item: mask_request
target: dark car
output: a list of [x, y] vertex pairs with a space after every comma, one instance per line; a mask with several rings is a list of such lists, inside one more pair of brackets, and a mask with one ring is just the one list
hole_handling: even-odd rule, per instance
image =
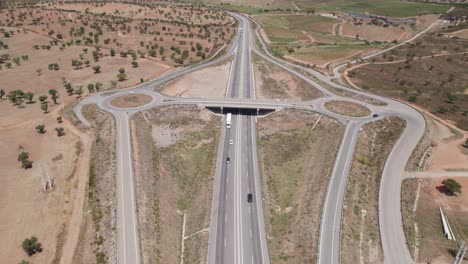
[[253, 194], [249, 193], [247, 196], [247, 199], [248, 203], [252, 203], [253, 199]]
[[376, 117], [378, 117], [378, 114], [373, 114], [374, 119]]
[[230, 162], [230, 157], [227, 157], [226, 162], [228, 165]]

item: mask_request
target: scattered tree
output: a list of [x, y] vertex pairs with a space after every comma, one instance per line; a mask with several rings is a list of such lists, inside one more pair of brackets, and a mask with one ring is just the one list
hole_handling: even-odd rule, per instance
[[63, 121], [61, 116], [57, 116], [57, 118], [56, 119], [58, 123], [62, 123]]
[[95, 87], [93, 83], [89, 83], [87, 86], [89, 92], [92, 93], [94, 92]]
[[74, 90], [74, 93], [78, 95], [78, 97], [81, 97], [82, 92], [83, 94], [82, 87], [83, 86], [79, 86], [78, 88]]
[[456, 180], [452, 179], [447, 179], [443, 181], [442, 182], [442, 183], [445, 187], [448, 193], [452, 195], [456, 195], [456, 193], [461, 193], [461, 189], [462, 187]]
[[46, 132], [45, 127], [45, 125], [41, 124], [42, 125], [37, 125], [36, 127], [36, 131], [41, 134], [44, 134]]
[[134, 68], [138, 67], [138, 62], [136, 61], [132, 61], [131, 63]]
[[48, 113], [48, 104], [46, 103], [42, 104], [41, 103], [41, 108], [44, 112], [44, 114]]
[[100, 73], [101, 66], [100, 65], [96, 65], [92, 67], [94, 71], [95, 74]]
[[74, 89], [72, 87], [71, 83], [65, 83], [64, 86], [66, 90], [68, 95], [71, 96], [69, 95], [73, 95], [74, 91]]
[[42, 96], [39, 96], [39, 101], [42, 103], [40, 104], [44, 104], [46, 101], [48, 97], [49, 96], [44, 95], [40, 95]]
[[28, 256], [31, 256], [37, 253], [42, 252], [42, 247], [41, 243], [39, 243], [37, 238], [34, 236], [33, 236], [29, 239], [25, 239], [22, 243], [22, 249], [26, 252]]
[[33, 101], [34, 93], [30, 92], [26, 92], [24, 95], [24, 98], [26, 98], [30, 104], [34, 102]]
[[4, 89], [1, 89], [0, 92], [0, 100], [3, 100], [3, 95], [4, 97], [5, 93]]
[[32, 163], [29, 159], [29, 153], [27, 152], [22, 152], [18, 155], [17, 160], [22, 163], [22, 168], [27, 169], [32, 168]]
[[63, 137], [61, 136], [65, 135], [64, 128], [62, 127], [58, 127], [60, 128], [55, 128], [56, 133], [57, 131], [57, 136], [59, 137]]
[[118, 73], [117, 77], [120, 82], [124, 81], [127, 77], [126, 72], [125, 74], [125, 70], [124, 68], [120, 68], [119, 71], [119, 75]]
[[101, 82], [97, 82], [95, 85], [95, 89], [98, 91], [100, 91], [100, 89], [101, 89], [103, 84]]

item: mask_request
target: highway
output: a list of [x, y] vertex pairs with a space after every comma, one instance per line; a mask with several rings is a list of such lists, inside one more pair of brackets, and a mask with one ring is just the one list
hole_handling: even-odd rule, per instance
[[[74, 109], [77, 118], [86, 126], [90, 125], [81, 112], [82, 105], [97, 104], [100, 108], [113, 114], [116, 119], [117, 136], [116, 141], [117, 168], [118, 263], [140, 263], [139, 240], [136, 216], [136, 209], [129, 122], [132, 115], [140, 111], [166, 105], [175, 105], [179, 104], [218, 107], [238, 107], [253, 109], [273, 109], [278, 110], [290, 108], [316, 112], [336, 119], [345, 125], [346, 129], [335, 161], [322, 211], [318, 253], [318, 263], [335, 264], [340, 263], [340, 251], [341, 217], [347, 180], [359, 131], [362, 125], [387, 116], [397, 116], [403, 118], [408, 125], [389, 155], [383, 171], [379, 196], [379, 221], [383, 250], [386, 263], [413, 263], [406, 243], [402, 226], [400, 202], [400, 191], [405, 165], [424, 132], [425, 121], [421, 114], [409, 106], [387, 98], [354, 89], [335, 83], [333, 79], [339, 77], [339, 71], [334, 71], [335, 76], [326, 76], [311, 69], [295, 65], [272, 56], [258, 34], [258, 29], [252, 33], [249, 18], [235, 13], [231, 13], [239, 22], [239, 30], [231, 45], [223, 55], [202, 63], [170, 72], [139, 86], [111, 92], [101, 92], [85, 98], [78, 103]], [[255, 117], [246, 114], [248, 110], [243, 110], [242, 114], [234, 112], [231, 128], [222, 128], [215, 176], [208, 256], [208, 263], [269, 263], [269, 259], [261, 195], [260, 176], [258, 171], [255, 124]], [[314, 86], [324, 94], [322, 98], [301, 102], [256, 100], [251, 57], [252, 52]], [[155, 87], [191, 72], [225, 61], [233, 57], [227, 97], [214, 99], [200, 98], [182, 98], [166, 96], [155, 91]], [[359, 118], [344, 117], [330, 112], [324, 108], [324, 104], [331, 100], [343, 100], [363, 104], [379, 117], [370, 116]], [[147, 105], [125, 109], [111, 106], [110, 101], [114, 98], [131, 93], [143, 93], [153, 97], [153, 101]], [[329, 86], [385, 102], [384, 106], [371, 105], [355, 99], [334, 94], [325, 86]], [[254, 195], [253, 203], [247, 203], [247, 195], [250, 191]], [[259, 39], [260, 47], [253, 41], [253, 37]], [[231, 163], [226, 163], [226, 157], [231, 157]], [[233, 145], [229, 144], [229, 139], [233, 139]]]

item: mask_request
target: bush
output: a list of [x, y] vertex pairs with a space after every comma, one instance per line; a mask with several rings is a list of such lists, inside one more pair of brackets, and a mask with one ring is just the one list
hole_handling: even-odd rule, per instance
[[34, 236], [33, 236], [29, 239], [25, 239], [22, 243], [22, 249], [29, 255], [27, 256], [31, 256], [37, 253], [42, 252], [42, 247], [41, 243], [39, 243], [37, 238]]
[[462, 187], [456, 180], [452, 179], [447, 179], [442, 182], [442, 183], [445, 187], [448, 193], [452, 195], [456, 195], [456, 193], [461, 193], [461, 189]]

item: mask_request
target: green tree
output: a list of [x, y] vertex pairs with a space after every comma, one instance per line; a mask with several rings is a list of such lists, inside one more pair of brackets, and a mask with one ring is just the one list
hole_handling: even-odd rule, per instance
[[96, 65], [92, 67], [94, 71], [95, 74], [100, 73], [101, 66], [100, 65]]
[[40, 97], [39, 95], [39, 101], [42, 103], [40, 104], [44, 104], [46, 101], [48, 97], [47, 95], [41, 95]]
[[62, 123], [63, 121], [61, 116], [57, 116], [57, 118], [56, 119], [58, 123]]
[[64, 86], [66, 90], [68, 95], [71, 96], [69, 95], [73, 95], [74, 91], [72, 87], [71, 83], [65, 83]]
[[44, 112], [45, 113], [43, 114], [48, 113], [48, 104], [46, 103], [42, 104], [41, 103], [41, 108]]
[[97, 82], [95, 85], [96, 90], [99, 91], [101, 90], [99, 89], [101, 89], [103, 84], [101, 82]]
[[58, 95], [56, 94], [58, 93], [55, 89], [51, 89], [47, 92], [51, 95], [51, 99], [53, 100], [54, 104], [57, 104]]
[[45, 125], [41, 124], [36, 126], [36, 131], [41, 134], [44, 134], [46, 132], [45, 127]]
[[74, 90], [74, 93], [78, 95], [79, 98], [83, 92], [82, 90], [82, 86], [79, 86], [78, 88]]
[[126, 72], [125, 74], [125, 70], [124, 68], [120, 68], [119, 71], [118, 76], [117, 74], [117, 79], [121, 82], [125, 80], [127, 77]]
[[28, 152], [24, 152], [24, 151], [20, 153], [17, 158], [18, 159], [16, 160], [21, 162], [25, 160], [28, 160], [29, 156], [29, 153]]
[[20, 264], [31, 264], [29, 261], [23, 260], [18, 263]]
[[56, 133], [57, 131], [57, 136], [60, 137], [64, 135], [65, 135], [64, 128], [62, 127], [58, 127], [60, 128], [55, 128]]
[[447, 92], [446, 95], [447, 98], [449, 103], [451, 104], [455, 102], [457, 100], [457, 96], [449, 92]]
[[34, 93], [30, 92], [26, 92], [24, 95], [24, 97], [28, 100], [28, 104], [29, 102], [30, 104], [34, 102], [33, 101]]
[[134, 68], [138, 67], [138, 62], [136, 61], [132, 61], [131, 63]]
[[442, 182], [442, 183], [445, 187], [448, 193], [452, 195], [456, 195], [456, 193], [461, 193], [461, 189], [462, 187], [456, 180], [452, 179], [447, 179], [443, 181]]
[[115, 56], [115, 51], [116, 50], [112, 49], [110, 51], [110, 56], [113, 57]]
[[0, 92], [0, 100], [3, 100], [3, 95], [4, 97], [5, 93], [4, 89], [1, 89]]
[[42, 252], [42, 247], [41, 243], [39, 243], [37, 238], [34, 236], [33, 236], [29, 239], [25, 239], [22, 243], [22, 249], [26, 252], [28, 256], [31, 256], [37, 253]]
[[95, 87], [93, 83], [89, 83], [87, 86], [88, 90], [90, 93], [94, 92]]

